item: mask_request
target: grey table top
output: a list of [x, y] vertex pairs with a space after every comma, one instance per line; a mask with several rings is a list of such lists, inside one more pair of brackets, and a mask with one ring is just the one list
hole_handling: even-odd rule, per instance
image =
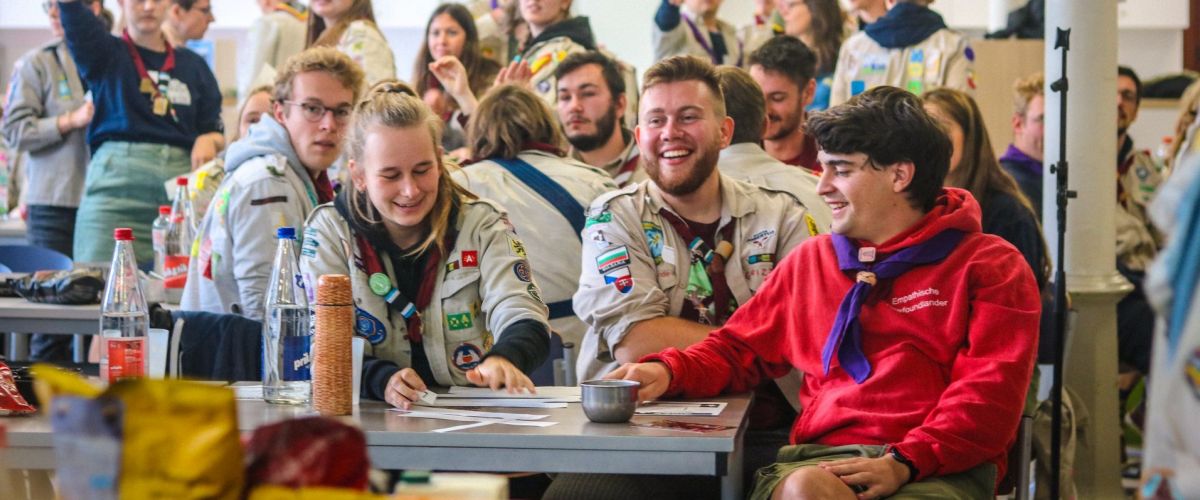
[[[363, 429], [369, 447], [435, 447], [603, 450], [628, 451], [729, 453], [737, 449], [736, 439], [751, 398], [750, 393], [708, 399], [729, 403], [721, 415], [716, 417], [634, 416], [630, 423], [646, 422], [662, 419], [732, 426], [729, 430], [703, 434], [656, 428], [635, 427], [629, 424], [599, 424], [588, 421], [579, 404], [568, 404], [567, 408], [542, 409], [522, 408], [496, 408], [489, 411], [550, 415], [544, 420], [559, 423], [549, 427], [510, 426], [497, 424], [443, 433], [430, 432], [437, 429], [461, 425], [465, 422], [405, 417], [382, 402], [363, 401], [352, 416], [336, 417]], [[0, 425], [6, 427], [9, 446], [15, 448], [52, 447], [51, 427], [44, 413], [32, 417], [0, 419]], [[287, 419], [315, 414], [308, 408], [272, 405], [260, 400], [238, 400], [239, 429], [246, 432], [263, 425]]]

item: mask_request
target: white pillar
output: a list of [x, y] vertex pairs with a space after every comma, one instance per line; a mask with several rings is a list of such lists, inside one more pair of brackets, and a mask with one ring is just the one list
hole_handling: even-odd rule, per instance
[[1015, 0], [989, 0], [988, 15], [988, 32], [994, 32], [1006, 27], [1008, 13], [1017, 7]]
[[1070, 170], [1069, 187], [1079, 194], [1068, 204], [1065, 258], [1068, 288], [1077, 314], [1066, 348], [1065, 385], [1077, 392], [1090, 416], [1084, 431], [1087, 439], [1079, 442], [1075, 457], [1074, 478], [1080, 499], [1124, 499], [1121, 487], [1117, 385], [1116, 302], [1133, 288], [1115, 269], [1116, 135], [1117, 0], [1049, 0], [1046, 5], [1045, 52], [1045, 159], [1047, 168], [1043, 184], [1043, 222], [1052, 257], [1057, 255], [1057, 229], [1056, 180], [1048, 167], [1059, 160], [1062, 94], [1051, 91], [1050, 85], [1062, 75], [1061, 50], [1055, 48], [1056, 28], [1071, 29], [1068, 65], [1069, 91], [1067, 97], [1066, 155]]

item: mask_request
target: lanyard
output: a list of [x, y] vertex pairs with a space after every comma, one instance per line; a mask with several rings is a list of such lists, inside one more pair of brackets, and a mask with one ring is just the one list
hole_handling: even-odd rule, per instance
[[731, 294], [724, 273], [726, 261], [732, 253], [731, 243], [734, 226], [732, 222], [719, 229], [720, 241], [717, 250], [713, 250], [701, 237], [695, 235], [687, 223], [679, 216], [664, 208], [658, 212], [689, 244], [691, 256], [688, 291], [691, 299], [701, 306], [714, 305], [710, 314], [707, 307], [698, 308], [698, 321], [703, 324], [720, 325], [728, 317], [731, 299]]
[[[696, 25], [686, 14], [680, 17], [682, 17], [689, 27], [695, 40], [699, 43], [701, 47], [709, 56], [713, 65], [719, 65], [723, 64], [723, 56], [716, 53], [715, 49], [710, 46]], [[739, 55], [737, 66], [742, 66], [742, 42], [738, 39]], [[728, 40], [725, 41], [728, 45]]]
[[166, 49], [166, 59], [158, 71], [159, 77], [156, 87], [150, 78], [145, 63], [126, 29], [122, 31], [122, 38], [138, 72], [140, 91], [150, 95], [152, 102], [154, 115], [164, 116], [169, 110], [173, 119], [178, 120], [174, 109], [166, 97], [167, 87], [170, 78], [168, 73], [175, 67], [175, 50], [164, 36], [164, 42]]

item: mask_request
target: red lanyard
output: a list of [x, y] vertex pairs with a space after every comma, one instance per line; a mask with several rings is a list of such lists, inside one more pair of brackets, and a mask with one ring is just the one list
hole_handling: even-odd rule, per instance
[[[428, 251], [425, 264], [422, 271], [422, 279], [415, 302], [410, 303], [408, 299], [400, 293], [393, 280], [392, 287], [395, 294], [385, 297], [390, 309], [394, 310], [404, 316], [404, 309], [411, 306], [415, 308], [415, 313], [405, 317], [407, 329], [406, 339], [414, 343], [419, 343], [423, 341], [421, 311], [428, 307], [432, 299], [434, 285], [437, 280], [437, 271], [442, 259], [441, 255], [436, 245], [432, 245]], [[385, 273], [381, 260], [374, 248], [362, 234], [355, 237], [368, 276], [385, 275], [389, 280], [393, 279]], [[447, 241], [452, 244], [455, 238], [456, 232], [452, 231], [447, 234]]]
[[[713, 289], [713, 294], [710, 300], [714, 303], [713, 326], [720, 326], [727, 317], [731, 296], [731, 292], [724, 273], [726, 258], [712, 250], [704, 240], [694, 234], [686, 221], [666, 208], [661, 208], [659, 213], [690, 246], [693, 260], [702, 259], [711, 252], [712, 256], [710, 261], [704, 267]], [[732, 221], [718, 231], [722, 240], [732, 243], [732, 239], [734, 228]]]
[[[175, 67], [175, 50], [164, 37], [164, 42], [166, 49], [166, 58], [159, 71], [159, 79], [157, 87], [151, 79], [145, 63], [126, 29], [122, 33], [122, 38], [138, 72], [140, 91], [149, 94], [153, 103], [162, 98], [169, 107], [169, 101], [165, 96], [169, 73]], [[156, 114], [162, 115], [166, 113], [159, 113], [156, 109]], [[170, 110], [174, 117], [174, 109]]]

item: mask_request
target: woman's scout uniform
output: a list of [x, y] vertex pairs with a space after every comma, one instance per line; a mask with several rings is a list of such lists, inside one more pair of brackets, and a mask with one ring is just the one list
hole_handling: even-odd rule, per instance
[[[464, 373], [477, 366], [496, 340], [493, 334], [520, 320], [533, 320], [547, 325], [547, 309], [534, 282], [521, 240], [516, 235], [503, 212], [490, 201], [464, 199], [453, 225], [457, 232], [453, 244], [436, 264], [436, 276], [429, 305], [420, 311], [422, 344], [435, 380], [430, 385], [470, 385]], [[395, 281], [390, 257], [380, 248], [362, 248], [348, 224], [331, 203], [316, 208], [307, 220], [300, 262], [302, 272], [311, 295], [319, 276], [326, 274], [348, 274], [351, 278], [356, 310], [356, 334], [367, 338], [371, 345], [366, 354], [393, 361], [402, 367], [411, 366], [411, 347], [406, 319], [401, 313], [392, 311], [385, 297]], [[376, 268], [383, 272], [367, 272]]]

